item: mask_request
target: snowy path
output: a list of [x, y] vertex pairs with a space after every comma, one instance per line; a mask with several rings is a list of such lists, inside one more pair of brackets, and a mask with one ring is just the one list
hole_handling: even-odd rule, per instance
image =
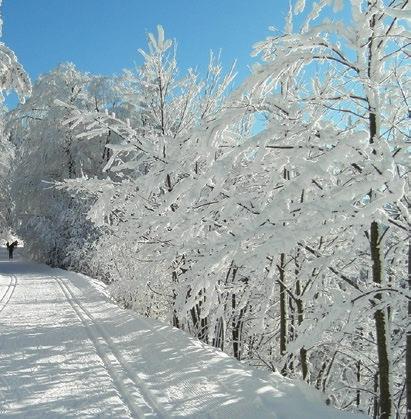
[[238, 418], [326, 419], [354, 417], [328, 408], [320, 404], [310, 392], [272, 374], [251, 370], [220, 352], [206, 346], [178, 330], [156, 321], [140, 318], [134, 313], [119, 308], [106, 299], [102, 285], [87, 277], [19, 259], [9, 262], [3, 250], [0, 256], [0, 417], [21, 418], [175, 418], [179, 417], [200, 418]]

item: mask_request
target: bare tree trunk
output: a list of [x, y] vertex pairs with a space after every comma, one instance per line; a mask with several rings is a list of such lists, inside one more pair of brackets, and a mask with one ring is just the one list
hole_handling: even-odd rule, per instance
[[[233, 352], [235, 359], [241, 360], [242, 350], [242, 333], [243, 327], [244, 317], [245, 311], [246, 313], [247, 306], [239, 310], [238, 314], [236, 314], [237, 308], [237, 301], [236, 294], [233, 293], [231, 298], [232, 308], [232, 320], [231, 324], [232, 328], [232, 334]], [[232, 272], [232, 282], [234, 283], [237, 272], [237, 268], [233, 267]]]
[[[292, 297], [288, 297], [289, 317], [288, 338], [288, 342], [290, 342], [294, 340], [296, 336], [295, 328], [296, 330], [295, 321], [295, 316], [294, 301]], [[288, 370], [292, 375], [294, 371], [294, 355], [290, 353], [288, 364]]]
[[374, 398], [373, 419], [377, 419], [378, 418], [379, 408], [379, 398], [377, 397], [378, 391], [379, 376], [378, 371], [374, 376], [374, 392], [375, 394]]
[[[387, 336], [388, 324], [387, 316], [384, 308], [377, 308], [374, 315], [376, 330], [378, 361], [379, 387], [379, 405], [380, 419], [390, 419], [392, 410], [392, 400], [390, 390], [390, 369], [388, 353], [389, 336]], [[373, 281], [377, 286], [381, 286], [383, 281], [382, 260], [382, 253], [380, 249], [380, 240], [379, 227], [377, 221], [372, 221], [370, 229], [370, 247], [371, 252]], [[377, 47], [374, 32], [376, 23], [377, 1], [368, 0], [368, 13], [372, 16], [369, 22], [370, 28], [370, 35], [368, 45], [368, 78], [373, 81], [374, 73], [374, 62], [379, 58], [375, 56]], [[377, 105], [373, 96], [368, 96], [369, 134], [369, 143], [373, 144], [378, 141], [379, 131], [377, 116]], [[382, 293], [376, 293], [375, 298], [377, 306], [382, 300]], [[372, 199], [372, 190], [369, 197]], [[376, 154], [375, 148], [372, 154]]]
[[220, 317], [217, 322], [215, 333], [213, 338], [212, 345], [213, 346], [222, 350], [224, 350], [225, 330], [223, 317]]
[[[208, 317], [201, 318], [201, 307], [205, 300], [205, 290], [200, 290], [199, 294], [199, 302], [195, 304], [195, 306], [190, 309], [190, 313], [196, 336], [198, 339], [207, 343], [208, 343]], [[187, 297], [191, 296], [189, 290]], [[203, 296], [203, 299], [200, 298]]]
[[[237, 316], [233, 315], [232, 326], [232, 334], [233, 350], [233, 354], [235, 358], [239, 360], [241, 359], [240, 340], [240, 335], [239, 326], [237, 318]], [[236, 307], [236, 295], [232, 293], [232, 306], [233, 312], [235, 311]]]
[[324, 361], [318, 373], [317, 378], [315, 382], [315, 386], [317, 390], [320, 390], [321, 388], [321, 384], [323, 377], [323, 375], [326, 369], [327, 365], [326, 361]]
[[[391, 416], [392, 402], [389, 381], [390, 369], [388, 353], [388, 341], [387, 330], [388, 328], [386, 314], [384, 308], [377, 308], [374, 314], [376, 329], [378, 361], [379, 385], [379, 393], [380, 399], [379, 403], [380, 411], [380, 419], [389, 419]], [[382, 256], [380, 246], [380, 238], [378, 222], [374, 221], [371, 223], [370, 240], [371, 256], [373, 264], [372, 266], [373, 282], [381, 287], [383, 277], [382, 266]], [[375, 295], [376, 304], [382, 301], [382, 296], [380, 292]]]
[[181, 327], [178, 315], [176, 308], [176, 301], [177, 295], [174, 289], [173, 291], [173, 317], [172, 322], [173, 320], [173, 326], [179, 329], [181, 328]]
[[[298, 249], [295, 258], [295, 268], [296, 286], [295, 290], [297, 310], [297, 321], [299, 326], [301, 325], [304, 319], [304, 309], [303, 305], [302, 294], [301, 283], [298, 277], [300, 270], [299, 258], [300, 254]], [[301, 347], [299, 352], [300, 354], [300, 359], [302, 375], [303, 380], [307, 382], [308, 374], [308, 369], [307, 350], [303, 347]], [[301, 203], [303, 200], [301, 197]]]
[[[287, 348], [287, 314], [285, 276], [285, 254], [281, 252], [280, 259], [280, 265], [276, 265], [279, 271], [280, 299], [280, 355], [283, 356], [286, 354]], [[282, 368], [281, 373], [283, 376], [287, 376], [288, 374], [289, 361], [287, 360]], [[285, 180], [290, 180], [290, 174], [288, 170], [284, 167], [283, 172], [283, 176]], [[281, 83], [281, 89], [283, 92], [283, 86]]]
[[[302, 375], [304, 381], [306, 381], [308, 377], [308, 369], [307, 350], [303, 347], [301, 347], [299, 353], [300, 351], [300, 359]], [[296, 301], [297, 307], [297, 315], [298, 325], [302, 325], [301, 324], [303, 320], [303, 303], [301, 298], [298, 298], [300, 294], [300, 284], [298, 280], [296, 285], [297, 289], [297, 299]]]
[[[187, 271], [188, 270], [181, 267], [177, 270], [173, 270], [172, 275], [172, 281], [173, 287], [172, 291], [173, 297], [173, 326], [175, 327], [184, 329], [184, 323], [180, 323], [180, 321], [176, 307], [176, 303], [177, 295], [176, 289], [178, 288], [178, 278], [179, 276]], [[185, 260], [185, 254], [181, 255], [181, 261]], [[176, 263], [178, 258], [177, 256], [176, 261]], [[187, 299], [189, 294], [188, 292], [187, 297]]]
[[[286, 301], [285, 278], [285, 254], [281, 252], [280, 259], [280, 265], [278, 266], [279, 272], [280, 284], [280, 352], [281, 356], [284, 356], [286, 352], [287, 330], [286, 317]], [[286, 367], [284, 375], [286, 375]]]
[[208, 343], [208, 325], [207, 318], [201, 318], [201, 306], [200, 304], [196, 304], [193, 308], [190, 309], [191, 318], [194, 326], [196, 335], [198, 339]]

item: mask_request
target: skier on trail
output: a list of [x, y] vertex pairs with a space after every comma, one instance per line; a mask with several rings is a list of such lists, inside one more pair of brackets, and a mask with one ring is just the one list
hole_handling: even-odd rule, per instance
[[13, 259], [13, 254], [14, 248], [18, 245], [18, 241], [17, 240], [13, 242], [10, 244], [8, 241], [6, 244], [8, 251], [9, 255], [9, 259]]

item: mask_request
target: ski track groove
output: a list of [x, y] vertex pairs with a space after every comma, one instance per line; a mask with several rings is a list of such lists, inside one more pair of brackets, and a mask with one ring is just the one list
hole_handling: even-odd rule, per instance
[[[128, 365], [127, 361], [119, 354], [120, 357], [119, 362], [135, 379], [130, 377], [137, 387], [143, 387], [145, 393], [144, 394], [153, 405], [158, 407], [160, 414], [159, 418], [166, 418], [170, 417], [162, 411], [158, 404], [150, 395], [150, 391], [136, 374]], [[70, 294], [75, 301], [83, 310], [92, 322], [100, 329], [100, 333], [107, 343], [110, 348], [115, 348], [115, 344], [102, 325], [97, 324], [90, 312], [81, 304], [70, 289], [69, 290]], [[216, 415], [212, 412], [198, 413], [203, 419], [221, 419], [221, 415]], [[178, 339], [171, 338], [166, 335], [164, 338], [173, 346], [179, 343]], [[193, 388], [184, 386], [188, 391], [188, 389], [201, 399], [203, 394], [201, 390], [197, 391], [193, 391]], [[152, 329], [142, 316], [140, 320], [148, 329]], [[227, 392], [231, 390], [225, 385], [220, 382], [220, 386]], [[68, 288], [70, 287], [64, 281], [64, 285]], [[60, 276], [59, 280], [63, 280]], [[114, 350], [118, 353], [117, 349]], [[148, 370], [147, 373], [149, 375]]]
[[[60, 287], [70, 305], [84, 326], [89, 337], [95, 347], [97, 352], [118, 390], [121, 397], [135, 418], [140, 418], [147, 417], [164, 418], [168, 417], [151, 394], [143, 382], [131, 368], [119, 352], [114, 343], [102, 325], [98, 323], [90, 313], [79, 300], [61, 277], [55, 276], [56, 281]], [[152, 412], [145, 412], [134, 401], [135, 396], [132, 395], [128, 389], [124, 379], [119, 376], [122, 375], [115, 371], [114, 363], [118, 364], [123, 373], [136, 387], [142, 394], [142, 401]], [[99, 342], [99, 338], [104, 341], [103, 345]], [[146, 399], [151, 404], [147, 405]], [[88, 318], [91, 324], [88, 324], [87, 319]]]
[[6, 289], [4, 293], [0, 299], [0, 304], [3, 301], [11, 286], [13, 282], [13, 275], [9, 275], [9, 282]]
[[10, 274], [10, 281], [8, 285], [6, 290], [2, 296], [0, 300], [0, 312], [1, 312], [6, 308], [12, 297], [16, 288], [17, 284], [17, 278], [14, 274]]

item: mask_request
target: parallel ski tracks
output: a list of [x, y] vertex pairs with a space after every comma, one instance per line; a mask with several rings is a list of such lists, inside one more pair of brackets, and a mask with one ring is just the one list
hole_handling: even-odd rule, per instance
[[17, 276], [10, 274], [10, 280], [5, 292], [4, 293], [0, 299], [0, 312], [2, 312], [6, 307], [10, 301], [15, 290], [17, 285]]
[[[63, 278], [57, 276], [53, 276], [56, 282], [63, 293], [67, 301], [84, 327], [88, 337], [95, 348], [97, 353], [114, 384], [121, 399], [128, 409], [133, 418], [151, 418], [166, 419], [170, 417], [159, 403], [143, 381], [139, 378], [137, 373], [124, 358], [109, 335], [102, 324], [98, 323], [94, 317], [80, 301]], [[0, 298], [0, 313], [7, 307], [14, 293], [18, 283], [18, 279], [16, 275], [10, 274], [10, 280], [5, 291]], [[216, 416], [211, 412], [203, 412], [200, 416], [205, 418], [214, 419]], [[173, 344], [174, 339], [167, 338], [165, 339]], [[197, 394], [199, 398], [203, 395]]]
[[[98, 322], [71, 289], [65, 278], [54, 275], [50, 278], [55, 280], [62, 292], [66, 300], [84, 327], [85, 331], [95, 350], [111, 379], [120, 398], [133, 418], [148, 418], [169, 419], [170, 415], [159, 402], [143, 380], [139, 377], [137, 372], [123, 356], [102, 324]], [[0, 313], [6, 308], [12, 298], [18, 284], [18, 276], [9, 273], [10, 280], [5, 290], [0, 297]], [[200, 399], [203, 395], [200, 389], [189, 388], [190, 384], [186, 382], [182, 387]], [[210, 410], [209, 412], [198, 412], [199, 417], [213, 419], [221, 417]], [[173, 346], [179, 340], [165, 336], [165, 339]], [[226, 386], [221, 383], [221, 387], [226, 391]], [[149, 324], [140, 319], [144, 323], [150, 328]], [[156, 382], [156, 377], [150, 377]]]
[[164, 411], [143, 381], [139, 378], [137, 374], [127, 362], [117, 348], [115, 344], [102, 325], [97, 322], [91, 314], [78, 299], [70, 288], [61, 277], [54, 276], [55, 279], [73, 310], [85, 328], [88, 336], [95, 348], [97, 353], [114, 383], [120, 396], [134, 418], [157, 418], [164, 419], [170, 417]]

